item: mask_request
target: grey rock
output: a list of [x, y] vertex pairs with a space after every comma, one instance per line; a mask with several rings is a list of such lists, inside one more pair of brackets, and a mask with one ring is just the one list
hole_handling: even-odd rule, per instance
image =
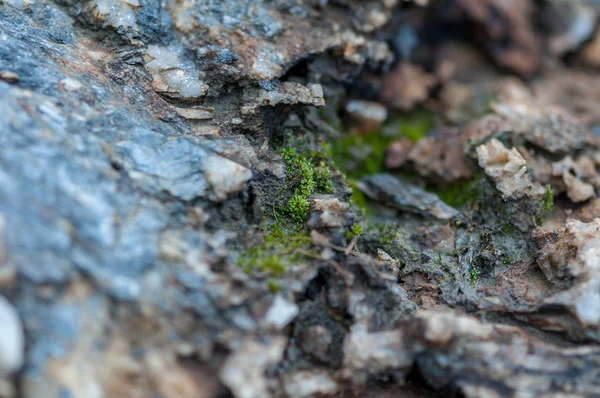
[[370, 198], [399, 210], [427, 216], [432, 216], [441, 219], [449, 219], [460, 216], [460, 212], [446, 204], [442, 201], [434, 194], [427, 192], [416, 186], [405, 182], [389, 174], [377, 174], [363, 178], [359, 183], [358, 188]]
[[21, 367], [24, 361], [25, 338], [24, 337], [22, 324], [16, 311], [12, 304], [2, 296], [0, 296], [0, 378], [7, 376], [16, 371]]

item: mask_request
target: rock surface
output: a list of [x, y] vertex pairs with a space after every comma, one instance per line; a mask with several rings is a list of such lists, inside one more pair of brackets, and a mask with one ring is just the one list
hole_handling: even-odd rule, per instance
[[[554, 2], [492, 0], [404, 1], [212, 0], [0, 0], [0, 397], [239, 397], [447, 397], [595, 396], [600, 389], [600, 286], [599, 133], [597, 73], [582, 65], [598, 65], [597, 5], [590, 1]], [[506, 71], [532, 79], [524, 83], [507, 76]]]

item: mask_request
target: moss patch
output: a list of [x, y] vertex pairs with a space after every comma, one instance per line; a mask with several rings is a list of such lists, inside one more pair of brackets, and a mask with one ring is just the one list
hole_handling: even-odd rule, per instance
[[551, 212], [554, 208], [554, 198], [555, 192], [551, 185], [547, 184], [549, 185], [546, 185], [546, 191], [541, 201], [540, 200], [540, 205], [542, 212], [547, 213]]
[[[273, 225], [265, 236], [264, 243], [260, 246], [253, 247], [240, 253], [239, 264], [247, 274], [254, 272], [276, 278], [286, 274], [290, 265], [295, 264], [309, 253], [311, 242], [309, 235], [305, 232], [285, 231], [278, 225]], [[277, 282], [270, 278], [269, 287], [272, 291]]]
[[294, 222], [299, 223], [306, 221], [309, 209], [308, 197], [316, 192], [327, 193], [333, 193], [333, 185], [331, 179], [331, 173], [327, 158], [328, 152], [328, 147], [323, 146], [321, 151], [313, 151], [309, 155], [297, 152], [295, 148], [289, 147], [283, 148], [281, 152], [283, 158], [286, 164], [286, 178], [289, 188], [293, 191], [293, 195], [284, 206], [284, 211]]
[[363, 231], [363, 229], [362, 225], [358, 224], [354, 223], [356, 224], [353, 224], [350, 230], [346, 232], [345, 237], [348, 240], [353, 238], [362, 235]]
[[466, 205], [471, 205], [477, 202], [482, 194], [480, 186], [480, 182], [484, 177], [483, 173], [480, 173], [469, 181], [454, 183], [442, 189], [431, 189], [431, 192], [435, 193], [439, 198], [449, 205], [455, 208], [460, 208]]
[[348, 175], [354, 178], [359, 178], [365, 175], [377, 173], [384, 170], [384, 160], [386, 149], [391, 142], [403, 137], [415, 142], [422, 138], [433, 127], [433, 113], [426, 110], [420, 110], [405, 114], [391, 118], [381, 129], [364, 134], [348, 133], [333, 141], [333, 157], [337, 165]]

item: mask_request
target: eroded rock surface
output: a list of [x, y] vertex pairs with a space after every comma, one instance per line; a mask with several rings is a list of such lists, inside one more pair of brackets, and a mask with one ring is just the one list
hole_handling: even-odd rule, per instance
[[[599, 392], [600, 247], [598, 98], [595, 73], [579, 63], [597, 64], [597, 6], [594, 2], [476, 1], [316, 1], [0, 0], [0, 397], [227, 397], [246, 398], [344, 396], [446, 396], [459, 393], [467, 397], [593, 396]], [[506, 70], [533, 79], [521, 83], [505, 75]]]

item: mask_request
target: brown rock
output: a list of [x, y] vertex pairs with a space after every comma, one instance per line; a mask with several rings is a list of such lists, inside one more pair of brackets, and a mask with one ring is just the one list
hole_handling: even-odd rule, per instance
[[398, 168], [404, 165], [408, 159], [410, 150], [412, 149], [414, 144], [407, 138], [401, 138], [401, 139], [394, 141], [388, 145], [386, 149], [385, 164], [387, 168]]
[[540, 43], [532, 27], [531, 19], [534, 11], [532, 1], [524, 0], [513, 1], [499, 0], [457, 0], [453, 2], [455, 8], [454, 12], [446, 10], [447, 19], [458, 15], [464, 18], [474, 26], [474, 38], [486, 47], [488, 52], [499, 65], [510, 69], [517, 73], [524, 75], [529, 75], [535, 72], [540, 65], [541, 57]]
[[379, 129], [387, 118], [387, 109], [382, 105], [376, 102], [357, 100], [351, 100], [346, 105], [345, 109], [347, 113], [355, 123], [353, 127], [357, 128], [360, 132], [371, 132]]
[[303, 329], [299, 337], [299, 345], [303, 352], [311, 356], [315, 359], [322, 362], [326, 362], [329, 357], [329, 348], [331, 345], [333, 339], [330, 332], [324, 327], [320, 325], [315, 325]]
[[382, 82], [381, 96], [384, 102], [394, 108], [405, 111], [411, 110], [417, 105], [424, 102], [429, 96], [430, 89], [437, 84], [436, 78], [432, 75], [426, 72], [419, 66], [403, 62], [385, 76]]
[[474, 174], [467, 161], [464, 148], [464, 136], [455, 134], [451, 135], [449, 134], [438, 137], [427, 136], [423, 138], [416, 143], [409, 154], [409, 159], [414, 163], [416, 172], [424, 177], [436, 180], [443, 183], [451, 183], [460, 180], [466, 180], [471, 178]]

